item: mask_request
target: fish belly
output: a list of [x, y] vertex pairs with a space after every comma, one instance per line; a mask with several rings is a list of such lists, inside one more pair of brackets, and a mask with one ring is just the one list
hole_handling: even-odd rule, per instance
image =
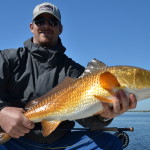
[[103, 111], [103, 108], [101, 102], [99, 100], [95, 99], [92, 100], [92, 103], [87, 103], [87, 101], [91, 101], [91, 98], [90, 100], [88, 99], [87, 98], [85, 102], [84, 99], [82, 104], [81, 104], [72, 111], [69, 112], [64, 110], [63, 111], [58, 113], [59, 112], [55, 112], [49, 116], [43, 119], [50, 120], [50, 121], [53, 120], [57, 120], [61, 121], [68, 120], [75, 120], [85, 118], [92, 116], [97, 113]]

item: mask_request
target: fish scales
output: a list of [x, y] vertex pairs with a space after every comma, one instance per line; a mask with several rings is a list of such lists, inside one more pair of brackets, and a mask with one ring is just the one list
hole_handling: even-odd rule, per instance
[[129, 87], [134, 89], [137, 88], [139, 89], [145, 87], [149, 87], [150, 85], [150, 71], [140, 68], [136, 67], [126, 66], [114, 66], [116, 67], [112, 67], [108, 68], [108, 72], [109, 71], [116, 76], [120, 84], [123, 86]]
[[[59, 119], [60, 120], [61, 115], [65, 115], [69, 117], [67, 118], [70, 119], [71, 115], [79, 110], [87, 109], [85, 108], [89, 106], [86, 104], [90, 103], [88, 101], [89, 97], [91, 99], [92, 97], [94, 102], [95, 100], [92, 94], [98, 94], [99, 88], [100, 88], [99, 83], [99, 79], [97, 75], [91, 80], [90, 76], [84, 79], [75, 80], [75, 82], [68, 87], [67, 87], [63, 90], [52, 96], [48, 97], [47, 98], [36, 105], [28, 111], [25, 114], [25, 116], [34, 121], [34, 118], [44, 118], [48, 116], [53, 116], [55, 115], [60, 116]], [[84, 102], [80, 100], [85, 100], [85, 102]], [[82, 113], [81, 116], [82, 118]]]
[[[129, 66], [115, 66], [109, 67], [105, 65], [105, 64], [94, 59], [89, 65], [83, 74], [77, 79], [73, 79], [69, 78], [62, 82], [55, 88], [43, 96], [32, 101], [32, 103], [26, 108], [29, 108], [24, 114], [26, 117], [34, 122], [41, 122], [43, 132], [43, 136], [47, 136], [53, 131], [57, 128], [61, 121], [68, 120], [74, 120], [89, 117], [94, 115], [103, 111], [103, 106], [102, 108], [101, 100], [109, 103], [113, 103], [112, 94], [120, 89], [124, 90], [127, 94], [130, 93], [134, 93], [138, 101], [143, 99], [150, 98], [150, 71], [141, 68]], [[0, 139], [0, 145], [7, 141], [11, 138], [7, 133], [0, 133], [1, 138]]]

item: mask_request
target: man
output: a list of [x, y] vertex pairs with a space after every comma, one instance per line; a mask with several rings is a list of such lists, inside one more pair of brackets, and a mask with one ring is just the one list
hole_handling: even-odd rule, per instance
[[[0, 125], [2, 129], [12, 137], [12, 139], [6, 143], [0, 146], [0, 150], [31, 150], [54, 149], [86, 149], [91, 150], [89, 149], [122, 150], [121, 142], [117, 138], [110, 134], [102, 132], [75, 131], [66, 130], [74, 127], [74, 121], [65, 121], [58, 127], [59, 128], [47, 137], [43, 137], [40, 123], [35, 124], [23, 115], [25, 105], [31, 100], [41, 96], [46, 93], [63, 80], [67, 76], [74, 78], [78, 77], [84, 72], [84, 67], [78, 64], [64, 54], [65, 48], [62, 44], [59, 36], [62, 32], [63, 28], [61, 22], [61, 17], [59, 9], [51, 3], [43, 3], [36, 6], [33, 12], [32, 22], [30, 25], [30, 29], [34, 37], [26, 41], [23, 48], [11, 49], [0, 51], [0, 109], [1, 107], [0, 116]], [[128, 110], [136, 107], [136, 98], [131, 93], [129, 97], [121, 90], [114, 96], [113, 108], [103, 102], [104, 112], [99, 115], [77, 121], [82, 125], [90, 128], [101, 127], [109, 124], [114, 117], [123, 113]]]

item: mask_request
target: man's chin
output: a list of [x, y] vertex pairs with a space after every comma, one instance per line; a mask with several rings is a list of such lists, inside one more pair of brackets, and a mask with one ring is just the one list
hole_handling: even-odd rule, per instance
[[51, 42], [52, 41], [48, 38], [45, 37], [41, 38], [40, 43], [43, 44], [47, 44]]
[[44, 40], [40, 42], [40, 45], [43, 47], [51, 47], [49, 46], [53, 43], [49, 40]]
[[46, 47], [51, 47], [55, 46], [57, 42], [55, 42], [52, 38], [42, 37], [40, 40], [40, 46], [41, 44], [43, 48], [43, 46]]

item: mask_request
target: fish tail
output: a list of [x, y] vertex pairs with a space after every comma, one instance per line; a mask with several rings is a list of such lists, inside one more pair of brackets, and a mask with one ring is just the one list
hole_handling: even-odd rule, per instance
[[10, 138], [9, 134], [2, 132], [0, 134], [0, 145], [5, 143], [11, 139], [11, 136]]

